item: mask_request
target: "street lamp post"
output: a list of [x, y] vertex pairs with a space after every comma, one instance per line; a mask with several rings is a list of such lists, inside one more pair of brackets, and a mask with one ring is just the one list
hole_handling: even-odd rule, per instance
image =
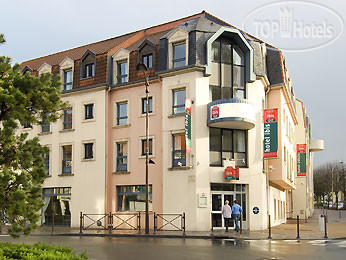
[[149, 74], [148, 74], [146, 65], [140, 62], [137, 66], [137, 70], [139, 71], [143, 71], [145, 79], [145, 83], [146, 105], [146, 110], [145, 131], [146, 138], [145, 151], [145, 234], [149, 234], [149, 191], [148, 176], [149, 154], [149, 135], [148, 131], [149, 125], [148, 127], [149, 119], [149, 89], [148, 91], [149, 83]]

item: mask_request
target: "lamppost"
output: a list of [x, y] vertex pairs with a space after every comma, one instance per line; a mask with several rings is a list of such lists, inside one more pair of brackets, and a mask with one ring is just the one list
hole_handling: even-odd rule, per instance
[[149, 83], [149, 75], [147, 71], [148, 69], [146, 65], [140, 62], [137, 66], [137, 71], [143, 72], [144, 74], [145, 82], [146, 106], [146, 110], [145, 131], [146, 138], [145, 151], [145, 202], [145, 234], [149, 234], [149, 194], [148, 173], [148, 164], [150, 163], [154, 163], [151, 159], [149, 162], [149, 136], [148, 132], [149, 112], [149, 89], [148, 91]]

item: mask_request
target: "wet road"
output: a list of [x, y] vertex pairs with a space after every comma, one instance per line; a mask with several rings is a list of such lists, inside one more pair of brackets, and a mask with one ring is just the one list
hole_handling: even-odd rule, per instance
[[220, 260], [227, 259], [306, 259], [345, 259], [346, 251], [346, 240], [325, 241], [321, 240], [313, 241], [274, 241], [260, 240], [256, 241], [228, 240], [179, 239], [157, 238], [121, 238], [99, 237], [86, 237], [40, 236], [23, 237], [18, 240], [14, 240], [7, 236], [0, 236], [0, 242], [6, 242], [4, 241], [35, 243], [39, 241], [59, 245], [67, 245], [73, 247], [76, 252], [81, 252], [86, 251], [90, 259], [113, 259], [120, 260], [124, 259], [129, 260], [161, 259], [166, 260], [189, 259], [193, 260], [210, 259], [216, 259]]

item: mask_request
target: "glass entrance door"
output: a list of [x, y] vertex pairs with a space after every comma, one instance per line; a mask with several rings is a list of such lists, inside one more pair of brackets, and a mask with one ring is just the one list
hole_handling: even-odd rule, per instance
[[[236, 199], [243, 210], [243, 228], [246, 229], [247, 227], [247, 203], [246, 184], [211, 184], [212, 192], [211, 190], [212, 202], [212, 207], [211, 211], [212, 219], [212, 224], [214, 229], [221, 229], [225, 227], [223, 218], [222, 213], [222, 208], [225, 202], [225, 200], [229, 200], [229, 205], [232, 206], [235, 199]], [[230, 222], [230, 227], [234, 227], [233, 221]]]

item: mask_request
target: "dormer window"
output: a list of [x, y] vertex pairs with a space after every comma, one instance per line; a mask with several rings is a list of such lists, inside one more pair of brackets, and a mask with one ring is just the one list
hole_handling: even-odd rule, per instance
[[128, 82], [128, 65], [127, 60], [122, 60], [124, 61], [118, 61], [117, 64], [117, 81], [120, 85], [120, 83], [124, 83]]
[[81, 65], [81, 77], [82, 79], [94, 77], [95, 75], [95, 66], [96, 56], [92, 52], [88, 50], [83, 56], [81, 59], [82, 60]]
[[149, 69], [153, 68], [153, 54], [146, 54], [148, 55], [143, 55], [142, 58], [142, 63]]
[[87, 78], [94, 77], [95, 70], [94, 69], [94, 63], [88, 63], [90, 64], [85, 64], [84, 72], [83, 77], [83, 78]]
[[67, 90], [71, 90], [72, 88], [72, 69], [67, 69], [69, 70], [64, 70], [64, 77], [63, 75], [64, 81], [64, 88], [65, 92]]
[[173, 44], [173, 58], [172, 60], [173, 68], [176, 68], [181, 67], [186, 65], [186, 45], [185, 40], [184, 42], [174, 43]]

